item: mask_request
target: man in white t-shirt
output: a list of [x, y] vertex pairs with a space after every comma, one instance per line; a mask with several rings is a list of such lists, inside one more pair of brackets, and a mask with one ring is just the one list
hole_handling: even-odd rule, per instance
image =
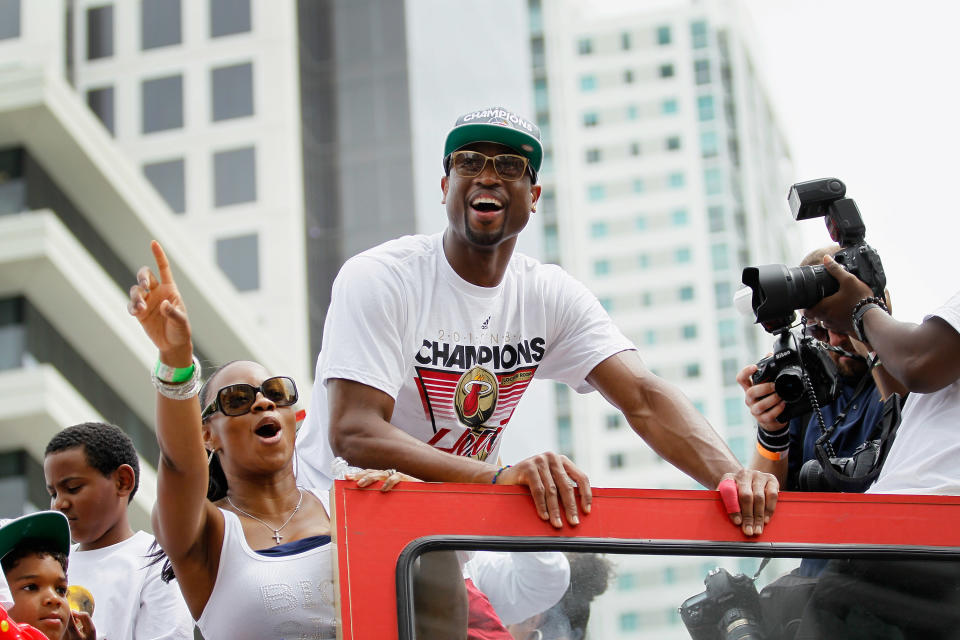
[[[850, 333], [868, 346], [882, 363], [886, 371], [909, 392], [898, 429], [876, 482], [868, 489], [867, 493], [960, 495], [960, 291], [917, 325], [892, 319], [881, 300], [874, 298], [871, 289], [829, 257], [825, 261], [828, 272], [838, 281], [840, 289], [804, 314], [832, 330]], [[832, 560], [818, 581], [796, 638], [853, 637], [869, 623], [875, 637], [954, 638], [960, 622], [960, 562], [941, 561]]]
[[851, 333], [866, 343], [881, 361], [886, 371], [910, 392], [903, 409], [901, 422], [877, 481], [868, 489], [868, 493], [903, 493], [960, 495], [960, 357], [960, 291], [925, 318], [920, 325], [897, 321], [889, 315], [867, 286], [831, 259], [825, 265], [840, 285], [839, 291], [823, 300], [807, 313], [807, 317], [822, 321], [828, 328]]
[[729, 516], [748, 535], [759, 533], [775, 507], [778, 485], [772, 475], [744, 469], [714, 430], [675, 387], [650, 372], [591, 292], [561, 269], [514, 252], [517, 239], [535, 209], [542, 188], [535, 181], [543, 158], [539, 129], [525, 119], [500, 107], [471, 112], [459, 118], [446, 138], [441, 186], [449, 224], [441, 235], [401, 237], [355, 256], [344, 264], [334, 284], [318, 362], [310, 412], [298, 437], [299, 473], [311, 486], [329, 486], [331, 461], [338, 454], [355, 466], [397, 469], [425, 480], [528, 485], [540, 517], [561, 528], [563, 511], [571, 525], [580, 522], [574, 488], [578, 485], [582, 510], [589, 513], [591, 498], [588, 478], [566, 457], [548, 451], [510, 466], [498, 465], [498, 451], [512, 412], [533, 376], [564, 382], [581, 393], [597, 389], [625, 415], [632, 428], [662, 456], [711, 489], [727, 477], [736, 480], [740, 509]]

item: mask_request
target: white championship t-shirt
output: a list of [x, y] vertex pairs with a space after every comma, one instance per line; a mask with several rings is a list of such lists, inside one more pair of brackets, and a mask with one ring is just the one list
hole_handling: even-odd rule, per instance
[[[868, 493], [933, 494], [960, 495], [960, 393], [960, 379], [938, 391], [926, 394], [911, 392], [903, 409], [901, 423], [877, 481], [868, 489]], [[960, 333], [960, 291], [941, 307], [924, 318], [940, 317]]]
[[497, 287], [479, 287], [461, 279], [447, 262], [442, 246], [442, 232], [431, 236], [405, 236], [348, 259], [334, 282], [309, 412], [297, 440], [300, 483], [329, 488], [332, 452], [328, 441], [326, 383], [331, 378], [350, 379], [378, 389], [396, 399], [391, 424], [446, 453], [496, 462], [505, 429], [518, 402], [534, 376], [564, 382], [582, 394], [592, 389], [584, 379], [597, 364], [614, 354], [633, 348], [589, 290], [560, 268], [514, 253], [502, 282]]
[[152, 559], [148, 558], [154, 538], [146, 532], [138, 531], [128, 539], [105, 548], [87, 551], [72, 550], [68, 566], [68, 584], [84, 586], [94, 597], [93, 619], [98, 638], [109, 640], [139, 640], [152, 639], [189, 640], [193, 638], [193, 621], [175, 580], [168, 583], [161, 581], [162, 562], [150, 565]]

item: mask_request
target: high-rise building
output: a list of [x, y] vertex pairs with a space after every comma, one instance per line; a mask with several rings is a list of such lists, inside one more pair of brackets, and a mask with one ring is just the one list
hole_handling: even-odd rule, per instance
[[[44, 271], [4, 256], [0, 309], [0, 375], [18, 376], [47, 362], [60, 372], [81, 410], [50, 413], [47, 393], [36, 399], [44, 424], [10, 418], [0, 449], [13, 456], [0, 470], [37, 507], [45, 500], [36, 490], [42, 447], [55, 428], [99, 416], [134, 432], [150, 469], [156, 457], [151, 389], [135, 381], [154, 356], [126, 319], [122, 301], [135, 269], [149, 260], [148, 239], [163, 238], [183, 282], [197, 324], [199, 349], [212, 362], [251, 356], [298, 379], [307, 399], [333, 278], [344, 259], [379, 242], [408, 233], [439, 231], [446, 222], [439, 191], [443, 138], [459, 114], [498, 104], [530, 112], [530, 70], [525, 6], [509, 0], [452, 6], [442, 0], [337, 0], [278, 3], [267, 0], [0, 0], [0, 104], [0, 214], [0, 226], [43, 219], [74, 239], [90, 268], [106, 271], [103, 287], [122, 303], [88, 302], [81, 286], [57, 306], [40, 304]], [[553, 421], [548, 388], [531, 387], [523, 407], [545, 425]], [[9, 228], [0, 237], [11, 252], [31, 245]], [[526, 233], [521, 244], [529, 254], [539, 252], [539, 232]], [[85, 318], [82, 307], [107, 310], [116, 316], [101, 328], [103, 312]], [[482, 34], [495, 31], [504, 39], [495, 47], [482, 46]], [[142, 495], [144, 515], [152, 500], [149, 480]], [[124, 340], [133, 340], [137, 353], [124, 355]], [[527, 448], [550, 449], [536, 436]]]
[[[785, 198], [792, 177], [789, 151], [764, 88], [747, 24], [734, 2], [673, 0], [643, 6], [623, 2], [617, 11], [600, 11], [597, 3], [574, 0], [529, 0], [535, 104], [538, 122], [547, 135], [543, 206], [546, 255], [564, 266], [594, 292], [655, 373], [677, 384], [725, 439], [742, 462], [749, 461], [756, 435], [735, 373], [764, 353], [768, 336], [734, 310], [733, 301], [744, 265], [795, 261], [800, 257]], [[578, 396], [558, 386], [557, 435], [561, 448], [589, 473], [593, 485], [610, 487], [697, 488], [696, 484], [658, 456], [630, 428], [620, 413], [597, 394]], [[700, 559], [652, 558], [620, 560], [617, 577], [593, 622], [596, 637], [687, 637], [675, 609], [684, 598], [702, 590], [707, 566]]]

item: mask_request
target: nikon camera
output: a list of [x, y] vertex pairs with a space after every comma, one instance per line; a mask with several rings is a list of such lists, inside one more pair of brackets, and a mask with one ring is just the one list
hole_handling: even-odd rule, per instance
[[679, 612], [682, 620], [693, 640], [763, 640], [759, 595], [752, 579], [744, 574], [731, 575], [727, 570], [718, 567], [709, 573], [704, 580], [706, 590], [689, 598], [680, 605]]

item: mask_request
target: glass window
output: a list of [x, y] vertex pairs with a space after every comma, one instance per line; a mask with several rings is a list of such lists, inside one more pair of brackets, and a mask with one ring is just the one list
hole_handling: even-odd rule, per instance
[[596, 87], [596, 77], [591, 74], [581, 76], [580, 81], [581, 90], [586, 92], [587, 91], [593, 91]]
[[644, 331], [644, 343], [650, 345], [657, 344], [657, 334], [656, 330], [652, 329], [648, 329]]
[[20, 38], [20, 0], [0, 0], [0, 40], [16, 38]]
[[559, 251], [558, 228], [556, 224], [546, 224], [544, 227], [544, 252], [548, 259], [557, 257]]
[[679, 136], [669, 136], [666, 140], [666, 150], [676, 150], [680, 149], [681, 145], [681, 140]]
[[644, 182], [642, 178], [635, 178], [633, 181], [633, 193], [640, 193], [644, 192], [645, 188]]
[[[568, 452], [572, 450], [573, 440], [571, 424], [571, 420], [569, 416], [558, 416], [557, 421], [557, 435], [558, 447], [561, 452]], [[565, 453], [568, 457], [570, 453]]]
[[697, 49], [706, 47], [708, 43], [707, 40], [707, 23], [703, 20], [698, 20], [691, 23], [691, 36], [693, 48]]
[[88, 8], [86, 14], [87, 59], [92, 60], [112, 56], [114, 52], [113, 17], [113, 5]]
[[671, 213], [671, 224], [674, 226], [685, 226], [689, 221], [689, 217], [687, 209], [677, 209]]
[[599, 184], [593, 184], [588, 186], [588, 199], [591, 201], [600, 201], [606, 199], [606, 190], [605, 185], [597, 183]]
[[701, 85], [710, 83], [710, 66], [708, 60], [696, 60], [694, 64], [695, 78], [696, 85]]
[[641, 153], [641, 147], [639, 142], [631, 142], [629, 146], [629, 151], [631, 156], [639, 156]]
[[733, 289], [730, 282], [724, 281], [714, 283], [715, 293], [715, 304], [717, 309], [729, 308], [733, 306]]
[[681, 330], [681, 334], [684, 340], [694, 340], [697, 336], [697, 326], [694, 324], [690, 324], [682, 326]]
[[[649, 265], [650, 259], [648, 253], [642, 253], [637, 256], [637, 266], [641, 269], [646, 269]], [[649, 292], [644, 292], [642, 295], [644, 306], [648, 306], [652, 298]]]
[[716, 132], [710, 131], [705, 131], [700, 134], [700, 139], [701, 153], [703, 158], [713, 157], [718, 154], [718, 145]]
[[184, 158], [147, 164], [143, 166], [144, 174], [154, 187], [167, 203], [174, 213], [184, 213], [186, 209], [185, 194], [185, 165]]
[[610, 273], [610, 261], [603, 259], [594, 261], [594, 274], [599, 276], [602, 275], [606, 275]]
[[608, 459], [608, 464], [610, 469], [619, 469], [625, 467], [625, 458], [624, 454], [620, 452], [609, 454]]
[[719, 206], [712, 206], [708, 208], [709, 231], [714, 232], [720, 232], [725, 229], [724, 212], [723, 207]]
[[638, 116], [638, 108], [634, 105], [628, 105], [626, 109], [626, 118], [629, 120], [636, 120]]
[[86, 92], [87, 103], [89, 107], [102, 123], [112, 136], [115, 134], [115, 126], [114, 87], [110, 86], [95, 89], [91, 89]]
[[181, 44], [181, 0], [141, 0], [141, 47], [145, 50], [160, 47]]
[[634, 74], [632, 70], [628, 69], [623, 72], [623, 81], [625, 84], [629, 84], [633, 83], [634, 79]]
[[142, 104], [142, 134], [150, 133], [183, 127], [183, 79], [181, 75], [170, 76], [143, 81], [141, 86]]
[[238, 33], [251, 32], [251, 19], [250, 0], [210, 0], [210, 37], [214, 38]]
[[[549, 107], [549, 98], [547, 88], [547, 82], [545, 78], [536, 78], [534, 85], [535, 106], [538, 112], [547, 111]], [[543, 123], [539, 123], [542, 127]]]
[[593, 112], [586, 112], [583, 116], [584, 127], [592, 127], [598, 125], [598, 117], [597, 113]]
[[694, 299], [694, 287], [689, 285], [679, 287], [677, 295], [678, 299], [682, 301], [688, 301]]
[[736, 358], [724, 358], [721, 363], [723, 384], [726, 386], [730, 386], [736, 384], [736, 376], [740, 368]]
[[684, 374], [686, 378], [697, 378], [700, 376], [701, 372], [700, 364], [696, 362], [685, 364]]
[[631, 39], [631, 34], [627, 32], [623, 32], [620, 39], [621, 43], [621, 50], [629, 50], [632, 44]]
[[676, 99], [672, 98], [668, 98], [663, 101], [661, 105], [661, 110], [663, 114], [672, 114], [678, 112], [678, 103]]
[[664, 64], [659, 66], [659, 77], [664, 78], [669, 78], [674, 76], [674, 68], [673, 64]]
[[638, 215], [635, 219], [635, 226], [636, 230], [644, 230], [647, 228], [647, 224], [646, 217], [642, 215]]
[[727, 426], [738, 426], [743, 424], [745, 405], [742, 397], [729, 397], [724, 399], [724, 405], [726, 422]]
[[602, 307], [608, 312], [613, 311], [613, 299], [608, 297], [599, 297], [598, 300]]
[[596, 148], [586, 149], [586, 163], [595, 163], [600, 162], [601, 158], [601, 150]]
[[670, 26], [665, 25], [657, 28], [656, 32], [657, 36], [657, 43], [660, 45], [667, 45], [671, 43], [671, 30]]
[[640, 627], [639, 617], [637, 613], [633, 612], [621, 613], [619, 619], [619, 627], [622, 632], [630, 632], [637, 631]]
[[637, 584], [636, 575], [632, 573], [622, 572], [617, 575], [616, 584], [617, 589], [622, 591], [634, 589]]
[[622, 424], [622, 414], [618, 413], [612, 413], [606, 415], [605, 420], [605, 424], [607, 429], [615, 429], [619, 428]]
[[713, 96], [710, 95], [698, 96], [698, 115], [700, 121], [709, 121], [714, 119], [714, 103]]
[[234, 118], [250, 116], [254, 114], [253, 93], [253, 75], [251, 63], [240, 64], [211, 69], [211, 81], [212, 107], [211, 120], [216, 121]]
[[608, 235], [608, 227], [607, 223], [603, 222], [593, 222], [590, 227], [591, 233], [591, 237], [596, 238], [600, 238], [604, 237]]
[[723, 192], [723, 176], [721, 170], [715, 167], [713, 168], [709, 168], [704, 171], [704, 176], [705, 190], [708, 195], [715, 195]]
[[216, 239], [216, 259], [218, 265], [224, 273], [233, 283], [238, 291], [251, 291], [259, 288], [259, 254], [258, 237], [255, 233], [239, 236]]
[[690, 262], [692, 256], [691, 251], [689, 247], [681, 247], [676, 249], [674, 253], [674, 258], [675, 262], [681, 264]]
[[736, 342], [736, 322], [732, 319], [723, 319], [717, 322], [718, 337], [719, 345], [722, 347], [734, 345]]
[[675, 189], [684, 187], [685, 182], [685, 178], [683, 172], [674, 172], [669, 174], [668, 179], [668, 183], [669, 187]]
[[711, 245], [711, 258], [714, 271], [715, 270], [724, 270], [730, 267], [729, 253], [730, 253], [726, 243], [719, 243]]
[[213, 157], [214, 171], [214, 206], [220, 207], [255, 201], [257, 197], [256, 178], [256, 162], [255, 149], [252, 147], [216, 152]]
[[578, 53], [581, 55], [587, 55], [591, 54], [593, 50], [593, 46], [591, 38], [581, 38], [578, 42]]

